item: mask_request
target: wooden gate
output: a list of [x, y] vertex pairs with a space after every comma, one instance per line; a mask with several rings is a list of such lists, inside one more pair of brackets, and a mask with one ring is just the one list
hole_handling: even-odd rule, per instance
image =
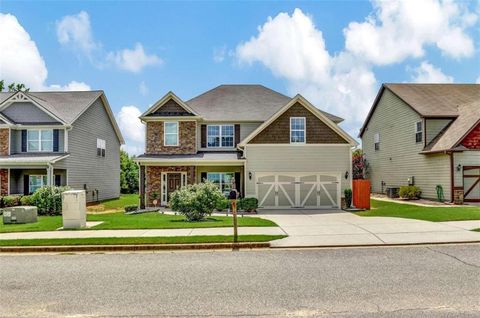
[[463, 166], [463, 174], [464, 196], [464, 202], [480, 202], [480, 166]]

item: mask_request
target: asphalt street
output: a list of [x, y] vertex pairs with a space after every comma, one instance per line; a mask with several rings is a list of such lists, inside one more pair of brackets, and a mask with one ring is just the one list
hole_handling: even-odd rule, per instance
[[120, 254], [0, 255], [0, 316], [7, 317], [298, 317], [480, 317], [480, 244], [439, 246], [284, 250], [175, 252]]

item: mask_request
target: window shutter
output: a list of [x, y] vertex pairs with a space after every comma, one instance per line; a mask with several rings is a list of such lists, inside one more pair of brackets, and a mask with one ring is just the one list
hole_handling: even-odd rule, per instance
[[207, 125], [201, 125], [201, 148], [206, 148], [207, 146]]
[[234, 131], [235, 137], [235, 146], [237, 146], [240, 142], [240, 124], [235, 124], [235, 133]]
[[59, 150], [59, 131], [58, 129], [54, 129], [53, 132], [53, 152], [58, 152]]
[[240, 183], [241, 179], [241, 175], [240, 172], [235, 172], [235, 182], [236, 190], [240, 193], [240, 197], [242, 195], [241, 182]]
[[204, 182], [207, 178], [207, 172], [201, 172], [201, 182]]
[[28, 195], [30, 194], [29, 191], [29, 175], [24, 175], [24, 195]]
[[55, 175], [55, 186], [61, 186], [61, 175]]
[[23, 152], [27, 152], [27, 130], [22, 130], [21, 133], [21, 151]]

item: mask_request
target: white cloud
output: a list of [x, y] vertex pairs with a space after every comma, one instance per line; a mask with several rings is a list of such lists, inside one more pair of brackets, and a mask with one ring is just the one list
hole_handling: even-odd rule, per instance
[[145, 131], [145, 127], [138, 118], [142, 113], [137, 106], [123, 106], [120, 111], [117, 115], [117, 121], [122, 133], [126, 140], [127, 144], [125, 148], [126, 151], [132, 154], [139, 154], [144, 153]]
[[260, 62], [272, 71], [276, 76], [287, 79], [289, 92], [293, 95], [299, 92], [321, 109], [340, 116], [346, 119], [348, 124], [345, 128], [355, 135], [358, 133], [354, 130], [362, 121], [371, 104], [376, 92], [376, 80], [374, 74], [366, 64], [356, 60], [350, 53], [341, 53], [332, 57], [327, 50], [321, 31], [316, 28], [311, 18], [303, 13], [300, 9], [296, 9], [292, 15], [281, 13], [273, 18], [269, 17], [266, 23], [258, 29], [258, 35], [248, 41], [237, 46], [236, 55], [240, 63], [249, 63]]
[[413, 73], [412, 80], [413, 82], [422, 83], [453, 83], [454, 80], [452, 76], [449, 76], [443, 73], [441, 69], [437, 67], [426, 61], [423, 61], [417, 68], [413, 69]]
[[66, 85], [50, 85], [46, 84], [48, 72], [45, 62], [36, 45], [26, 30], [21, 26], [16, 17], [10, 14], [0, 14], [0, 78], [5, 80], [7, 84], [12, 82], [23, 83], [33, 91], [48, 90], [86, 90], [91, 88], [86, 83], [82, 82], [73, 81]]
[[215, 63], [222, 63], [225, 59], [227, 52], [227, 48], [224, 44], [224, 46], [214, 48], [213, 53], [213, 59]]
[[120, 69], [132, 72], [137, 73], [147, 66], [152, 65], [157, 65], [163, 62], [158, 56], [146, 54], [143, 47], [141, 43], [136, 43], [134, 49], [125, 49], [115, 52], [110, 52], [107, 56], [107, 60], [115, 64]]
[[480, 76], [476, 79], [476, 83], [479, 84], [480, 84]]
[[89, 57], [92, 51], [98, 48], [98, 44], [96, 44], [93, 38], [90, 23], [90, 19], [88, 13], [84, 11], [82, 11], [76, 15], [70, 15], [64, 16], [61, 20], [56, 22], [57, 36], [58, 42], [64, 45], [72, 45], [75, 49], [79, 49]]
[[146, 96], [148, 94], [149, 90], [149, 89], [145, 82], [143, 80], [139, 85], [139, 91], [142, 96]]
[[389, 1], [373, 0], [374, 13], [366, 18], [364, 22], [352, 22], [344, 30], [346, 41], [345, 46], [347, 50], [374, 64], [383, 65], [400, 62], [409, 57], [417, 58], [424, 56], [426, 45], [434, 45], [445, 55], [456, 58], [471, 56], [474, 52], [474, 44], [472, 39], [465, 31], [476, 23], [478, 17], [467, 9], [466, 5], [449, 1], [432, 0], [412, 1]]

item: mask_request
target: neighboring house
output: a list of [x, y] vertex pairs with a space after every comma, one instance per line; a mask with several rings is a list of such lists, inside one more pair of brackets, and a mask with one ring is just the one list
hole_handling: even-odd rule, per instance
[[40, 187], [48, 185], [68, 186], [74, 189], [87, 189], [87, 200], [92, 201], [119, 197], [119, 180], [120, 172], [119, 159], [120, 145], [124, 142], [103, 91], [87, 91], [85, 92], [32, 92], [0, 93], [0, 195], [17, 194], [30, 194]]
[[358, 144], [337, 125], [342, 119], [319, 110], [300, 95], [291, 98], [260, 85], [221, 85], [185, 102], [171, 92], [167, 94], [139, 117], [146, 126], [146, 152], [136, 159], [140, 166], [140, 183], [141, 205], [151, 205], [155, 198], [162, 206], [167, 204], [170, 193], [181, 186], [211, 180], [226, 194], [234, 184], [242, 196], [258, 198], [260, 207], [269, 208], [339, 208], [344, 188], [351, 188], [351, 148]]
[[436, 186], [441, 185], [446, 200], [453, 200], [455, 190], [464, 190], [465, 201], [480, 201], [480, 84], [383, 84], [360, 132], [363, 149], [370, 166], [370, 176], [373, 192], [384, 192], [386, 188], [412, 184], [420, 187], [423, 197], [433, 199], [437, 198]]

